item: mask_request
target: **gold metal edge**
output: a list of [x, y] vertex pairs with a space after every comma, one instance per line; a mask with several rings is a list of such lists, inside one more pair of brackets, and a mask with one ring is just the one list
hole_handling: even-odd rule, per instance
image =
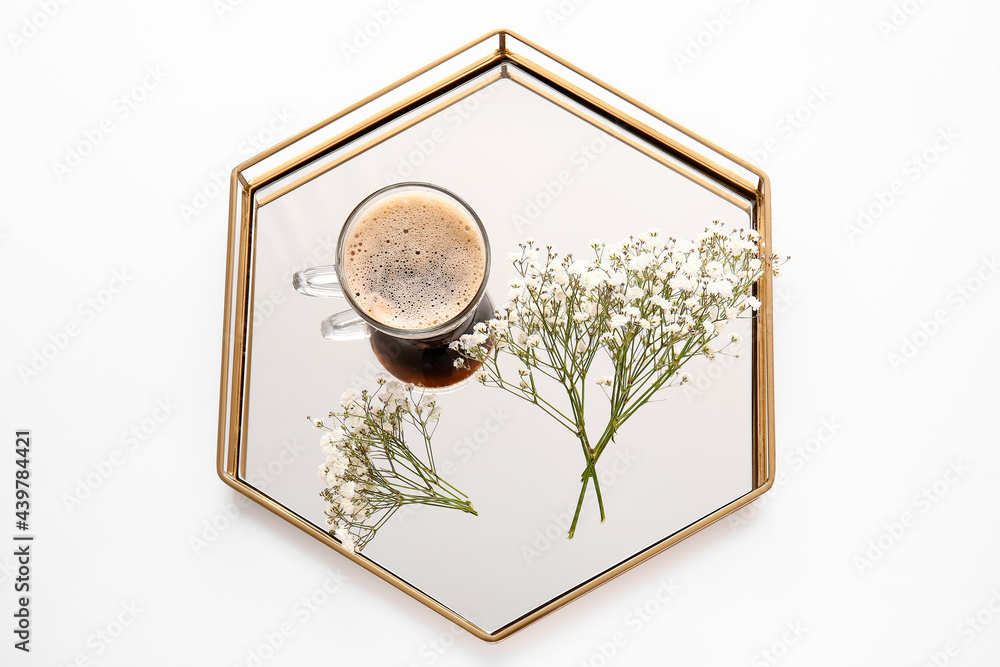
[[[260, 197], [257, 203], [258, 209], [320, 176], [406, 130], [429, 117], [491, 85], [502, 78], [499, 73], [489, 79], [479, 83], [459, 96], [452, 97], [426, 110], [387, 133], [363, 145], [349, 151], [343, 155], [290, 183], [274, 191]], [[359, 135], [365, 130], [361, 129]]]
[[[345, 551], [333, 538], [235, 477], [235, 461], [226, 462], [226, 440], [232, 457], [241, 458], [235, 444], [239, 437], [238, 419], [239, 403], [236, 384], [244, 384], [238, 373], [235, 353], [230, 369], [229, 336], [232, 314], [232, 291], [236, 220], [237, 180], [247, 188], [241, 192], [244, 205], [244, 219], [247, 223], [253, 189], [239, 172], [338, 118], [491, 37], [499, 34], [502, 48], [498, 51], [508, 55], [502, 36], [510, 35], [622, 98], [759, 176], [762, 236], [770, 249], [770, 200], [769, 181], [762, 171], [670, 121], [657, 113], [510, 31], [494, 31], [369, 97], [344, 111], [236, 167], [231, 178], [229, 244], [227, 248], [227, 269], [223, 345], [221, 402], [225, 402], [227, 370], [233, 370], [234, 383], [230, 397], [230, 413], [237, 421], [230, 421], [230, 437], [226, 439], [226, 405], [220, 405], [219, 444], [217, 455], [217, 473], [226, 484], [360, 565], [377, 576], [481, 639], [491, 642], [502, 640], [551, 612], [608, 581], [751, 502], [771, 488], [774, 482], [775, 445], [774, 440], [773, 350], [772, 323], [773, 302], [770, 286], [770, 275], [766, 276], [763, 333], [765, 362], [762, 369], [765, 390], [768, 470], [763, 484], [649, 549], [636, 555], [600, 576], [491, 634], [474, 625], [381, 567]], [[237, 307], [245, 306], [246, 292], [237, 288]], [[249, 267], [240, 264], [238, 282], [243, 283]], [[240, 256], [246, 248], [241, 224]], [[246, 314], [245, 308], [237, 315], [237, 326]], [[241, 331], [238, 325], [234, 333]]]
[[[767, 437], [767, 453], [768, 469], [764, 484], [769, 488], [773, 484], [776, 472], [776, 422], [775, 418], [774, 369], [773, 311], [774, 307], [773, 278], [772, 268], [769, 261], [764, 277], [765, 299], [761, 300], [764, 308], [764, 363]], [[759, 187], [761, 194], [760, 213], [761, 217], [762, 237], [764, 241], [766, 254], [773, 254], [772, 233], [772, 196], [770, 178], [761, 170]]]
[[515, 53], [511, 53], [506, 57], [520, 67], [524, 68], [558, 87], [563, 87], [582, 97], [605, 112], [614, 116], [640, 132], [654, 137], [674, 151], [700, 166], [702, 170], [715, 174], [719, 179], [730, 182], [746, 195], [755, 192], [756, 188], [752, 183], [706, 157], [691, 150], [687, 147], [646, 124], [586, 92], [565, 79], [557, 75], [526, 58]]
[[681, 530], [657, 544], [635, 555], [604, 573], [545, 605], [516, 621], [500, 629], [490, 636], [497, 641], [506, 638], [561, 607], [621, 575], [640, 564], [744, 507], [771, 488], [769, 484], [755, 489]]
[[332, 146], [346, 139], [363, 133], [371, 126], [377, 124], [401, 109], [417, 101], [433, 95], [440, 89], [478, 69], [486, 67], [499, 60], [500, 56], [495, 53], [469, 65], [454, 75], [438, 82], [412, 95], [358, 124], [325, 141], [311, 150], [292, 159], [256, 177], [250, 179], [250, 185], [255, 188], [261, 188], [285, 174], [314, 159]]
[[507, 29], [503, 29], [499, 31], [541, 53], [568, 69], [585, 78], [661, 121], [711, 150], [721, 155], [754, 174], [760, 178], [767, 178], [762, 170], [755, 165], [663, 115], [645, 104], [581, 69], [557, 55], [515, 32]]
[[380, 565], [346, 550], [330, 535], [313, 524], [303, 519], [282, 505], [240, 479], [221, 470], [220, 475], [226, 484], [249, 499], [323, 543], [358, 565], [469, 632], [477, 637], [486, 641], [497, 641], [497, 638], [457, 614], [429, 596], [400, 579]]
[[232, 325], [232, 300], [234, 265], [235, 257], [234, 248], [236, 229], [235, 221], [238, 198], [239, 173], [235, 168], [231, 171], [230, 182], [229, 209], [227, 240], [226, 276], [225, 281], [223, 333], [220, 390], [220, 401], [217, 443], [217, 467], [219, 475], [224, 479], [223, 469], [225, 464], [228, 408], [227, 396], [229, 387], [230, 355], [230, 332]]
[[453, 58], [454, 58], [497, 35], [501, 30], [493, 30], [475, 39], [419, 69], [387, 85], [363, 99], [351, 105], [331, 116], [305, 129], [257, 155], [247, 159], [235, 167], [235, 171], [242, 172], [277, 153], [300, 140], [399, 87], [404, 85]]
[[[612, 126], [600, 125], [568, 104], [554, 96], [544, 89], [527, 80], [508, 71], [506, 77], [588, 123], [607, 133], [631, 147], [639, 151], [669, 169], [747, 212], [752, 204], [747, 200], [712, 183], [696, 172], [685, 172], [636, 140], [631, 138]], [[519, 60], [514, 63], [526, 69], [524, 61]]]

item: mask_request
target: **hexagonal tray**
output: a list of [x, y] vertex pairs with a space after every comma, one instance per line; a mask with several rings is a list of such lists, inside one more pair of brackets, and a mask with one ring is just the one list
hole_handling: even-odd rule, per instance
[[[529, 404], [475, 385], [447, 394], [435, 447], [439, 468], [474, 500], [480, 517], [416, 505], [385, 526], [360, 556], [346, 551], [327, 532], [316, 469], [323, 457], [306, 414], [326, 415], [346, 387], [371, 388], [377, 365], [366, 341], [328, 341], [319, 335], [319, 321], [347, 304], [299, 295], [291, 287], [291, 273], [308, 265], [332, 263], [338, 231], [351, 209], [368, 194], [391, 182], [421, 180], [444, 186], [467, 200], [487, 226], [494, 257], [501, 258], [529, 235], [562, 251], [582, 251], [592, 236], [609, 242], [656, 225], [672, 236], [692, 238], [713, 219], [758, 230], [770, 248], [769, 185], [764, 173], [508, 30], [492, 32], [237, 167], [232, 176], [217, 471], [225, 483], [484, 640], [499, 640], [755, 499], [772, 486], [774, 466], [770, 277], [759, 283], [760, 317], [743, 323], [744, 355], [727, 363], [692, 361], [686, 368], [696, 379], [688, 388], [664, 390], [662, 399], [637, 412], [599, 466], [609, 520], [600, 525], [592, 502], [585, 506], [574, 540], [565, 540], [565, 526], [579, 492], [578, 446]], [[495, 259], [489, 289], [502, 295], [514, 270]]]

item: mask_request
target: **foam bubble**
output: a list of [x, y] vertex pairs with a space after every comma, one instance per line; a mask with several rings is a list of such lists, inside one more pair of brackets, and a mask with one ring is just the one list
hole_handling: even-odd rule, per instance
[[443, 324], [460, 314], [476, 296], [486, 269], [484, 241], [474, 220], [465, 209], [450, 199], [436, 193], [411, 191], [390, 195], [369, 206], [356, 221], [344, 245], [342, 265], [347, 286], [358, 305], [376, 321], [401, 329], [424, 329]]

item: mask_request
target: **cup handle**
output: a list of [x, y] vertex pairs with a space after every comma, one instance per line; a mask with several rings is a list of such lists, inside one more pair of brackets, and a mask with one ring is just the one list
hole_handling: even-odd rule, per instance
[[368, 337], [368, 328], [362, 318], [351, 309], [331, 316], [321, 322], [321, 332], [323, 337], [329, 340], [360, 340]]
[[293, 287], [300, 293], [308, 296], [321, 297], [343, 297], [343, 290], [338, 281], [336, 270], [334, 266], [318, 266], [301, 270], [295, 273], [292, 280]]

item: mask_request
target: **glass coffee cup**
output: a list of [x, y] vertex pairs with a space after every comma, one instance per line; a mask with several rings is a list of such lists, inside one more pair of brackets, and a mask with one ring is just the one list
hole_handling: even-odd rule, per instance
[[321, 334], [329, 340], [355, 340], [368, 338], [377, 361], [391, 374], [402, 381], [437, 389], [453, 387], [469, 378], [479, 365], [468, 360], [459, 368], [454, 363], [461, 356], [448, 345], [494, 315], [494, 307], [486, 291], [490, 268], [490, 249], [487, 233], [476, 213], [458, 196], [436, 184], [407, 182], [384, 187], [365, 198], [348, 217], [339, 235], [335, 265], [307, 268], [293, 275], [293, 286], [299, 293], [316, 297], [343, 297], [351, 308], [327, 318], [321, 324]]

